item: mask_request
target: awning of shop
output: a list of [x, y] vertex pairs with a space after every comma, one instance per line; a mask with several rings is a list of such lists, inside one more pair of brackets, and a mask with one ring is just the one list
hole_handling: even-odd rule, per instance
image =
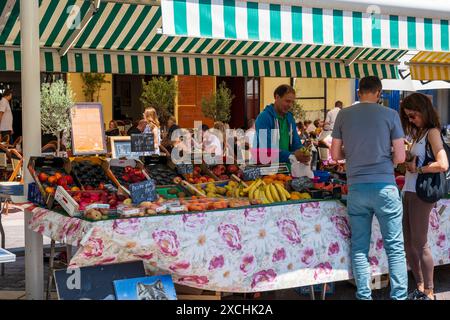
[[[337, 45], [278, 42], [255, 40], [217, 39], [201, 37], [174, 36], [162, 34], [162, 14], [160, 6], [121, 2], [101, 2], [99, 8], [65, 56], [60, 56], [61, 48], [65, 47], [76, 29], [71, 27], [73, 21], [81, 21], [86, 14], [92, 10], [91, 1], [77, 0], [40, 0], [40, 42], [42, 50], [41, 57], [43, 71], [107, 72], [139, 74], [168, 74], [226, 75], [247, 76], [299, 76], [349, 78], [362, 77], [368, 75], [377, 75], [384, 78], [397, 78], [396, 67], [397, 61], [406, 51], [401, 49], [371, 48], [361, 48]], [[9, 0], [0, 4], [2, 15], [10, 3], [10, 13], [0, 33], [0, 49], [7, 58], [0, 65], [1, 70], [20, 70], [19, 55], [20, 47], [19, 0]]]
[[[308, 61], [289, 59], [257, 59], [238, 57], [215, 57], [207, 58], [197, 55], [143, 54], [90, 52], [82, 51], [73, 51], [62, 57], [54, 50], [42, 50], [41, 55], [41, 71], [46, 72], [86, 72], [124, 74], [192, 75], [240, 76], [293, 77], [320, 78], [359, 78], [365, 75], [376, 75], [382, 78], [396, 78], [398, 73], [397, 66], [393, 64], [379, 63], [357, 63], [347, 66], [343, 62], [325, 61], [318, 60]], [[20, 71], [20, 50], [0, 50], [0, 71]]]
[[450, 80], [450, 53], [434, 52], [421, 52], [411, 59], [409, 63], [411, 74], [412, 79], [419, 80]]
[[292, 43], [315, 44], [337, 46], [384, 48], [426, 51], [449, 51], [450, 34], [448, 20], [442, 19], [382, 14], [377, 14], [370, 11], [362, 12], [339, 10], [328, 8], [313, 8], [275, 3], [251, 1], [219, 0], [215, 1], [209, 0], [200, 1], [196, 0], [161, 0], [164, 34], [179, 36], [249, 40]]

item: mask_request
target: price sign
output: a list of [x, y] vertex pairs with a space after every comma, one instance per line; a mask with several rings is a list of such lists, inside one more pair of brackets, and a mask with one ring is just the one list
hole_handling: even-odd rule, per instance
[[246, 181], [252, 181], [257, 179], [261, 177], [261, 171], [259, 167], [245, 167], [243, 171], [243, 179]]
[[194, 168], [193, 164], [185, 164], [179, 163], [181, 164], [177, 164], [176, 167], [178, 174], [189, 174], [193, 173]]
[[133, 204], [139, 204], [145, 201], [149, 201], [152, 202], [156, 200], [157, 198], [156, 185], [155, 180], [151, 179], [146, 181], [138, 183], [130, 184], [129, 187]]
[[131, 137], [131, 152], [135, 153], [139, 153], [143, 155], [149, 155], [155, 151], [154, 142], [154, 137], [153, 133], [147, 133], [143, 134], [132, 134]]

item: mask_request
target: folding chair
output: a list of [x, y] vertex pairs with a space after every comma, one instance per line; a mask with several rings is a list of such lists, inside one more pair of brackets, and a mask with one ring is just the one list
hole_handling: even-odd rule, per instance
[[11, 175], [8, 180], [10, 182], [14, 181], [19, 177], [21, 182], [23, 183], [24, 176], [23, 175], [23, 158], [21, 154], [15, 149], [10, 149], [11, 161], [13, 171]]

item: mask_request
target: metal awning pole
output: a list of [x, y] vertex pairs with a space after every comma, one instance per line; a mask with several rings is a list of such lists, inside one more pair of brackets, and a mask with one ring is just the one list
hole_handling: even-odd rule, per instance
[[[20, 0], [21, 42], [21, 60], [22, 70], [21, 74], [22, 94], [22, 114], [23, 136], [23, 150], [24, 166], [28, 165], [29, 156], [36, 155], [40, 155], [41, 151], [40, 104], [40, 66], [39, 31], [39, 11], [38, 0]], [[28, 229], [28, 222], [31, 217], [31, 212], [25, 209], [25, 271], [26, 293], [27, 299], [40, 300], [44, 298], [43, 246], [43, 236]], [[33, 181], [28, 171], [24, 169], [25, 177], [25, 195], [27, 195], [28, 189], [28, 184]]]

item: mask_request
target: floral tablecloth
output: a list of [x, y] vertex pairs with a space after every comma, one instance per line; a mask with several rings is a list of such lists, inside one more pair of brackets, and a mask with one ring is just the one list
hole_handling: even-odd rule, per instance
[[[34, 208], [29, 227], [33, 230], [61, 242], [79, 247], [71, 262], [72, 267], [121, 262], [141, 259], [149, 273], [164, 274], [170, 273], [176, 283], [203, 289], [224, 292], [253, 292], [283, 289], [314, 284], [352, 279], [349, 251], [350, 230], [345, 206], [336, 201], [324, 201], [211, 212], [89, 222], [40, 208]], [[450, 263], [450, 200], [442, 200], [431, 214], [429, 239], [436, 266]], [[377, 220], [374, 219], [370, 255], [370, 262], [373, 275], [388, 273], [387, 261]]]

